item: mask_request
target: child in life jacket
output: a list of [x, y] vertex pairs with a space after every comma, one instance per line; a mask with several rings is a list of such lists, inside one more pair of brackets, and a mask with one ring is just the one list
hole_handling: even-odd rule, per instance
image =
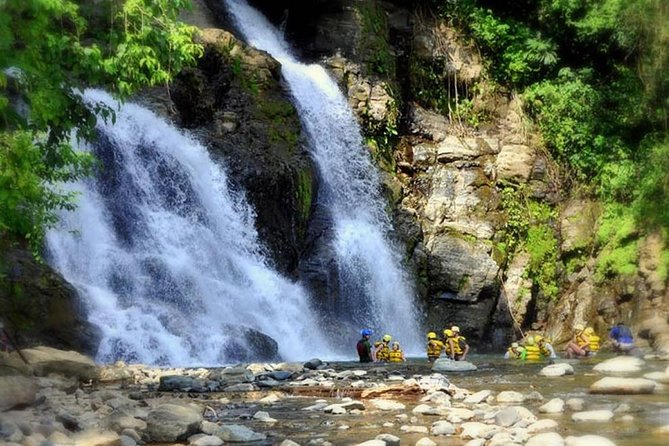
[[392, 344], [392, 348], [389, 352], [389, 362], [394, 363], [405, 362], [406, 360], [403, 352], [398, 341], [394, 341]]

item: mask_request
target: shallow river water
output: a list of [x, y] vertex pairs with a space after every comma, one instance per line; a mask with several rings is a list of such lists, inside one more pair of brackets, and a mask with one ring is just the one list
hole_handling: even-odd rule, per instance
[[[486, 355], [474, 355], [469, 359], [480, 368], [475, 372], [445, 373], [453, 384], [474, 392], [485, 389], [494, 391], [513, 390], [523, 393], [537, 391], [543, 396], [543, 400], [522, 403], [541, 419], [552, 418], [560, 424], [557, 431], [561, 436], [595, 434], [609, 438], [619, 446], [637, 445], [664, 446], [668, 444], [667, 435], [652, 434], [657, 427], [669, 424], [669, 387], [660, 384], [653, 395], [589, 395], [588, 387], [602, 376], [592, 371], [593, 365], [612, 356], [602, 356], [585, 360], [569, 361], [575, 369], [575, 375], [549, 378], [537, 374], [547, 363], [520, 363]], [[398, 413], [367, 410], [362, 414], [333, 415], [300, 410], [314, 403], [316, 395], [306, 396], [289, 396], [276, 406], [264, 408], [250, 401], [246, 404], [234, 404], [219, 408], [220, 421], [243, 424], [269, 435], [267, 444], [279, 444], [283, 438], [289, 438], [303, 445], [327, 441], [336, 445], [350, 445], [372, 439], [382, 432], [399, 436], [404, 444], [413, 444], [422, 437], [428, 436], [439, 445], [461, 445], [467, 442], [457, 436], [437, 437], [423, 434], [401, 433], [399, 427], [412, 422], [396, 418]], [[559, 415], [540, 414], [537, 408], [556, 396], [563, 399], [578, 398], [585, 400], [584, 410], [609, 409], [615, 412], [613, 420], [602, 423], [575, 423], [571, 419], [570, 409]], [[415, 374], [430, 375], [430, 364], [422, 358], [411, 358], [398, 367], [383, 364], [384, 374], [400, 374], [407, 378]], [[356, 362], [330, 363], [336, 370], [367, 369], [371, 373], [379, 371], [380, 364], [360, 364]], [[280, 422], [270, 427], [250, 418], [256, 410], [267, 410]], [[419, 402], [420, 397], [409, 396], [395, 399], [404, 403], [410, 420], [414, 415], [410, 412]], [[347, 390], [334, 390], [320, 397], [332, 403], [341, 401], [338, 397], [347, 396]], [[440, 417], [416, 414], [415, 424], [429, 427]], [[667, 362], [647, 361], [643, 373], [665, 370]], [[393, 427], [383, 427], [386, 422], [394, 423]]]

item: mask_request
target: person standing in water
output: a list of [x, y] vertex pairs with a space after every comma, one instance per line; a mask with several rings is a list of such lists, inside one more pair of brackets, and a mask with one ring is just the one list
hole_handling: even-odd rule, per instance
[[374, 362], [374, 352], [371, 343], [369, 339], [372, 334], [372, 330], [367, 328], [361, 330], [361, 338], [357, 344], [357, 350], [359, 357], [359, 362], [364, 363]]

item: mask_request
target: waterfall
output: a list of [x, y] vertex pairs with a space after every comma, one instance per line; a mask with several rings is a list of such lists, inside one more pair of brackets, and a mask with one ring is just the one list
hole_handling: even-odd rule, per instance
[[47, 233], [48, 260], [78, 291], [88, 310], [90, 320], [101, 328], [103, 336], [97, 359], [106, 362], [118, 359], [161, 365], [217, 365], [241, 360], [274, 359], [269, 351], [278, 346], [278, 355], [287, 360], [302, 360], [329, 354], [328, 347], [320, 333], [320, 323], [309, 305], [309, 297], [301, 287], [281, 277], [269, 267], [254, 228], [254, 215], [243, 194], [230, 188], [224, 170], [213, 161], [201, 145], [147, 110], [132, 104], [119, 105], [105, 92], [89, 89], [83, 96], [87, 103], [103, 103], [116, 111], [115, 123], [98, 121], [98, 140], [80, 149], [91, 151], [101, 163], [97, 176], [67, 186], [80, 194], [78, 209], [62, 215], [61, 226]]
[[321, 181], [319, 204], [329, 209], [333, 225], [333, 246], [336, 252], [340, 289], [337, 294], [346, 312], [346, 317], [360, 328], [370, 326], [379, 334], [390, 333], [414, 354], [422, 350], [418, 319], [414, 303], [413, 289], [401, 265], [397, 247], [393, 246], [388, 236], [392, 227], [383, 207], [377, 172], [364, 145], [360, 130], [355, 118], [338, 86], [321, 66], [303, 64], [296, 60], [281, 33], [270, 24], [265, 17], [242, 0], [224, 0], [240, 31], [249, 44], [270, 54], [281, 63], [283, 75], [289, 86], [304, 127], [308, 134], [311, 153], [317, 165]]

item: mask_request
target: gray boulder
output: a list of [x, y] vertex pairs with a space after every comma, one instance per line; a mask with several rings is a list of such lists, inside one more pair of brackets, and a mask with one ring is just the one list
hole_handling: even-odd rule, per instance
[[431, 370], [434, 372], [457, 372], [474, 371], [478, 369], [473, 363], [466, 361], [454, 361], [447, 358], [438, 358], [434, 363]]
[[163, 404], [152, 410], [148, 413], [146, 434], [150, 442], [174, 442], [183, 440], [199, 431], [202, 418], [200, 414], [193, 409], [173, 404]]

